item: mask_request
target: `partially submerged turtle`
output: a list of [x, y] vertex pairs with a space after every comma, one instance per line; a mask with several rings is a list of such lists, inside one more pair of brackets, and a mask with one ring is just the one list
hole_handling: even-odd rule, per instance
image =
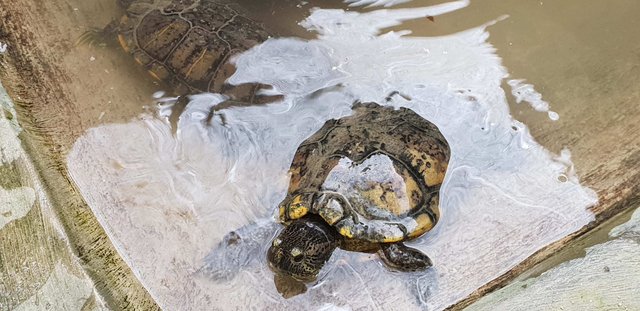
[[[439, 191], [445, 175], [450, 155], [449, 144], [435, 125], [405, 107], [397, 110], [372, 103], [355, 105], [353, 115], [337, 120], [328, 120], [321, 129], [302, 143], [295, 154], [290, 170], [291, 178], [288, 194], [279, 207], [279, 218], [286, 227], [272, 242], [267, 255], [270, 266], [278, 273], [302, 281], [312, 281], [337, 247], [353, 251], [378, 252], [383, 261], [391, 268], [403, 271], [424, 270], [432, 265], [428, 256], [416, 249], [405, 246], [402, 242], [415, 238], [432, 229], [439, 218]], [[357, 172], [349, 174], [349, 170], [361, 165]]]
[[252, 100], [257, 90], [258, 85], [248, 85], [231, 91], [225, 82], [236, 70], [229, 60], [233, 55], [242, 52], [267, 39], [269, 35], [260, 24], [240, 14], [238, 9], [223, 0], [118, 0], [119, 5], [126, 9], [126, 14], [117, 22], [113, 22], [102, 31], [89, 31], [79, 39], [79, 43], [95, 40], [96, 34], [101, 35], [115, 33], [122, 48], [133, 55], [136, 61], [146, 68], [152, 76], [177, 87], [178, 93], [199, 92], [231, 93], [237, 98]]

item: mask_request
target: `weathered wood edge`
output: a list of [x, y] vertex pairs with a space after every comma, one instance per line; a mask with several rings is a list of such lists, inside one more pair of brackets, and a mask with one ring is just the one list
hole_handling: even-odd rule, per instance
[[[10, 11], [15, 6], [4, 3], [0, 12], [0, 41], [7, 44], [10, 48], [3, 56], [3, 61], [0, 65], [0, 78], [16, 106], [18, 120], [25, 130], [20, 136], [24, 148], [31, 157], [54, 208], [57, 218], [69, 240], [72, 251], [94, 283], [98, 292], [103, 298], [109, 308], [115, 310], [161, 310], [117, 252], [101, 226], [67, 174], [63, 147], [48, 132], [66, 120], [53, 115], [48, 119], [43, 117], [43, 111], [50, 107], [58, 107], [68, 105], [73, 102], [58, 83], [69, 80], [53, 60], [47, 58], [43, 52], [35, 43], [35, 36], [27, 27], [23, 27], [25, 19], [18, 10]], [[57, 111], [63, 112], [71, 111], [70, 107], [63, 107]]]
[[[157, 307], [109, 242], [103, 230], [67, 176], [64, 161], [63, 149], [47, 132], [46, 125], [61, 120], [39, 120], [33, 116], [34, 105], [39, 105], [34, 109], [43, 109], [48, 105], [57, 105], [71, 102], [62, 89], [56, 89], [57, 80], [68, 81], [60, 69], [55, 69], [55, 63], [44, 57], [42, 51], [32, 42], [33, 34], [23, 29], [24, 19], [8, 14], [11, 5], [2, 5], [4, 9], [0, 13], [0, 40], [9, 44], [10, 48], [8, 57], [15, 68], [32, 68], [26, 72], [19, 72], [14, 68], [11, 74], [0, 74], [0, 78], [7, 78], [6, 84], [13, 98], [18, 98], [19, 118], [29, 132], [20, 137], [25, 141], [25, 147], [32, 155], [54, 202], [57, 207], [56, 212], [72, 242], [76, 255], [85, 261], [85, 268], [101, 289], [101, 295], [105, 295], [110, 307], [136, 308], [136, 304], [149, 302]], [[605, 193], [599, 193], [601, 200], [600, 204], [592, 209], [596, 215], [596, 220], [575, 233], [543, 248], [508, 272], [475, 291], [469, 297], [448, 308], [453, 311], [461, 309], [488, 293], [502, 287], [529, 268], [541, 262], [570, 243], [587, 234], [614, 215], [637, 204], [640, 199], [638, 195], [640, 174], [615, 188], [619, 190], [607, 191], [607, 199], [603, 199]], [[98, 239], [99, 246], [93, 247], [92, 236], [84, 236], [83, 228], [88, 228]], [[51, 94], [37, 90], [35, 86], [43, 84], [56, 90]], [[130, 288], [124, 286], [126, 294], [119, 294], [113, 285], [122, 286], [126, 283]], [[132, 292], [141, 293], [139, 297]]]
[[[23, 307], [26, 302], [36, 296], [38, 301], [51, 301], [51, 297], [40, 296], [42, 287], [36, 288], [32, 285], [41, 284], [45, 288], [53, 277], [61, 290], [72, 290], [66, 293], [67, 297], [77, 296], [81, 289], [70, 289], [66, 280], [56, 279], [56, 266], [61, 265], [66, 272], [90, 283], [92, 293], [84, 302], [81, 310], [103, 310], [102, 300], [96, 298], [95, 286], [74, 257], [65, 237], [61, 235], [59, 223], [53, 213], [48, 196], [43, 194], [42, 182], [38, 179], [32, 159], [24, 151], [22, 142], [18, 140], [20, 156], [11, 163], [0, 163], [0, 169], [3, 173], [0, 177], [0, 188], [11, 189], [24, 187], [33, 190], [36, 196], [32, 206], [24, 216], [14, 219], [0, 228], [0, 272], [3, 276], [0, 280], [0, 287], [9, 292], [0, 293], [0, 310], [10, 310], [17, 306]], [[7, 120], [13, 124], [15, 113], [12, 101], [7, 101], [5, 90], [0, 82], [0, 121]], [[16, 148], [14, 141], [0, 141], [0, 147]], [[81, 270], [81, 274], [75, 274]]]
[[[615, 190], [611, 190], [609, 196], [617, 199], [605, 200], [602, 199], [603, 195], [599, 193], [600, 203], [590, 209], [595, 215], [595, 220], [585, 226], [580, 230], [553, 243], [541, 249], [523, 261], [506, 273], [491, 281], [475, 291], [466, 298], [449, 307], [444, 310], [461, 310], [470, 305], [484, 296], [507, 285], [514, 279], [521, 274], [554, 255], [559, 251], [570, 245], [571, 243], [588, 234], [613, 217], [629, 209], [640, 205], [640, 173], [632, 178], [620, 184]], [[638, 167], [640, 164], [640, 159], [634, 159], [635, 166], [630, 167]]]

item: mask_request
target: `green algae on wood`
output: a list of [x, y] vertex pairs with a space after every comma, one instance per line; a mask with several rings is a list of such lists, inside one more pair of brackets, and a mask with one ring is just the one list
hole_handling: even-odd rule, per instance
[[[20, 309], [27, 310], [41, 309], [60, 306], [51, 303], [47, 306], [39, 303], [46, 301], [59, 301], [58, 297], [66, 296], [75, 297], [81, 287], [73, 286], [63, 276], [73, 275], [78, 284], [82, 284], [83, 296], [94, 297], [94, 290], [92, 282], [83, 271], [78, 261], [73, 258], [57, 226], [44, 192], [33, 167], [18, 138], [21, 128], [14, 117], [15, 111], [8, 97], [0, 84], [0, 300], [0, 310]], [[61, 271], [72, 271], [57, 278], [53, 277], [56, 271], [55, 266]], [[96, 308], [100, 306], [99, 302], [93, 304]]]
[[86, 305], [90, 307], [83, 310], [98, 310], [104, 308], [100, 298], [96, 297], [93, 282], [83, 270], [79, 261], [74, 257], [58, 224], [46, 193], [30, 158], [22, 147], [22, 143], [18, 137], [22, 130], [14, 117], [15, 113], [12, 103], [0, 84], [0, 246], [0, 310], [36, 310], [40, 309], [75, 310], [74, 304]]
[[[108, 308], [119, 310], [124, 309], [157, 310], [158, 307], [121, 258], [68, 176], [64, 164], [65, 145], [82, 131], [82, 122], [88, 121], [80, 118], [73, 91], [64, 84], [72, 79], [62, 65], [69, 55], [68, 51], [72, 45], [69, 37], [79, 26], [75, 17], [67, 14], [70, 8], [78, 4], [34, 1], [23, 1], [19, 7], [5, 0], [0, 1], [0, 41], [7, 43], [10, 47], [0, 60], [0, 78], [17, 105], [11, 113], [11, 120], [19, 121], [24, 130], [19, 135], [23, 147], [29, 155], [34, 174], [42, 181], [43, 200], [50, 204], [49, 213], [42, 215], [34, 212], [36, 218], [46, 223], [51, 221], [56, 223], [42, 226], [46, 232], [58, 231], [65, 249], [62, 253], [67, 257], [66, 262], [79, 260], [83, 272], [90, 277], [100, 298], [104, 300]], [[11, 299], [11, 307], [27, 298], [8, 295]], [[48, 278], [50, 273], [43, 273], [38, 279], [38, 288]]]

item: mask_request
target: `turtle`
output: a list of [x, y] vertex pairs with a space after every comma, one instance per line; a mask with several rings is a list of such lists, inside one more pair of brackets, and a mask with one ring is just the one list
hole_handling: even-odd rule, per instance
[[296, 151], [289, 170], [290, 182], [286, 196], [278, 207], [278, 220], [284, 227], [273, 239], [267, 251], [267, 262], [275, 274], [305, 282], [314, 281], [336, 248], [352, 251], [376, 253], [391, 270], [404, 271], [423, 271], [433, 265], [431, 259], [420, 250], [404, 245], [403, 241], [414, 239], [431, 230], [439, 220], [439, 191], [445, 177], [450, 157], [450, 146], [436, 125], [407, 108], [396, 109], [374, 103], [354, 104], [352, 116], [327, 121], [318, 131], [303, 142]]
[[145, 67], [152, 77], [175, 86], [178, 94], [209, 92], [222, 93], [236, 99], [252, 101], [260, 85], [245, 85], [234, 87], [224, 83], [236, 70], [230, 60], [234, 55], [249, 49], [267, 39], [270, 35], [261, 24], [245, 16], [238, 7], [231, 3], [220, 0], [118, 0], [118, 5], [127, 11], [118, 21], [114, 21], [102, 30], [91, 30], [84, 33], [78, 40], [77, 44], [103, 41], [107, 35], [116, 34], [117, 40], [125, 51], [132, 54], [137, 63]]

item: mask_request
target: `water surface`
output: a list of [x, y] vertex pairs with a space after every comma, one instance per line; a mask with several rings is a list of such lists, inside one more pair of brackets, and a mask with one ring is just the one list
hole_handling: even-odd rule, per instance
[[[76, 141], [67, 159], [72, 177], [128, 264], [161, 307], [169, 309], [238, 308], [274, 309], [341, 308], [350, 309], [442, 309], [466, 297], [476, 289], [504, 273], [541, 248], [579, 229], [594, 218], [587, 208], [598, 202], [593, 191], [581, 185], [573, 166], [569, 148], [554, 155], [533, 139], [526, 125], [510, 116], [508, 95], [529, 103], [550, 124], [565, 117], [552, 111], [532, 84], [512, 79], [489, 39], [488, 27], [510, 22], [508, 17], [496, 15], [477, 24], [436, 35], [408, 31], [408, 24], [420, 20], [425, 28], [452, 14], [473, 8], [466, 0], [429, 5], [403, 1], [357, 1], [352, 4], [389, 5], [364, 9], [327, 8], [311, 9], [300, 25], [308, 33], [304, 38], [285, 36], [273, 38], [237, 57], [237, 70], [228, 83], [260, 83], [271, 86], [263, 91], [283, 98], [267, 105], [224, 109], [212, 115], [211, 110], [226, 99], [220, 94], [194, 94], [175, 125], [169, 121], [172, 107], [170, 101], [125, 123], [101, 125], [90, 129]], [[426, 272], [402, 273], [388, 271], [375, 255], [336, 251], [317, 280], [302, 294], [286, 300], [276, 289], [264, 255], [271, 239], [280, 228], [275, 219], [276, 205], [284, 198], [289, 176], [287, 172], [297, 146], [322, 126], [326, 120], [348, 116], [355, 101], [410, 108], [439, 127], [451, 145], [452, 157], [441, 195], [441, 220], [434, 230], [408, 244], [429, 254], [435, 266]], [[242, 243], [221, 250], [217, 246], [232, 229], [242, 237]]]

